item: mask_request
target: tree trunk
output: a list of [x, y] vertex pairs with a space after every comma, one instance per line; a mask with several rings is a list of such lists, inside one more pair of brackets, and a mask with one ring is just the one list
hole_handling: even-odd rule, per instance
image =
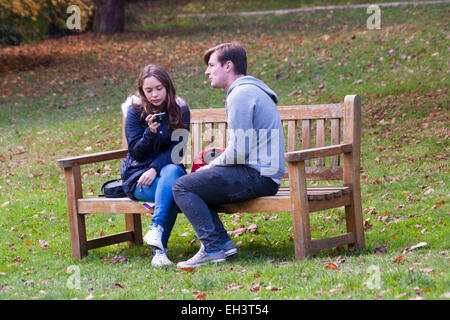
[[125, 17], [125, 0], [95, 0], [94, 12], [93, 31], [101, 33], [111, 33], [120, 32], [124, 31]]

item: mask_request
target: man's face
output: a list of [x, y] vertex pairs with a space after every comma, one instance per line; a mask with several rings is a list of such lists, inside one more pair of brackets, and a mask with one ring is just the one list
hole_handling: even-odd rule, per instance
[[222, 67], [221, 63], [218, 60], [218, 53], [216, 50], [210, 57], [207, 68], [205, 72], [206, 76], [208, 77], [211, 82], [211, 86], [214, 88], [225, 88], [227, 83], [228, 78], [230, 73], [226, 71], [229, 67], [228, 63], [224, 63]]

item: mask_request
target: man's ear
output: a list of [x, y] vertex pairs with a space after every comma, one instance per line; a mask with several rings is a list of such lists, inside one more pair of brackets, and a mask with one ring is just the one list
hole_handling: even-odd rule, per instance
[[227, 60], [229, 61], [226, 61], [226, 72], [230, 72], [234, 71], [234, 65], [232, 61], [231, 60]]

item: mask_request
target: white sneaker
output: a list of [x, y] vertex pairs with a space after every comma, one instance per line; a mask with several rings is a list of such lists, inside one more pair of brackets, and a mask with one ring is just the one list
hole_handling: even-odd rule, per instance
[[165, 250], [155, 250], [155, 253], [151, 263], [153, 267], [162, 267], [171, 265], [175, 264], [167, 257], [166, 251], [167, 253], [167, 249]]
[[163, 228], [160, 226], [151, 226], [149, 231], [146, 234], [143, 239], [145, 242], [151, 246], [161, 250], [164, 250], [161, 239], [162, 238]]

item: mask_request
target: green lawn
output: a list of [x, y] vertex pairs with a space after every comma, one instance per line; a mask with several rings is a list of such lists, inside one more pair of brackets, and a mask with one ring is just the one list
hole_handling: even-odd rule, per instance
[[[448, 126], [449, 4], [382, 9], [382, 29], [369, 31], [365, 26], [368, 15], [364, 9], [325, 11], [274, 16], [235, 17], [203, 19], [171, 17], [151, 25], [145, 20], [130, 20], [127, 33], [110, 36], [87, 34], [47, 40], [41, 43], [0, 49], [1, 72], [0, 91], [0, 299], [396, 299], [448, 299], [450, 294], [448, 263], [449, 243]], [[346, 94], [360, 94], [363, 102], [362, 169], [361, 179], [366, 243], [366, 249], [349, 252], [344, 247], [320, 252], [309, 261], [297, 262], [294, 256], [290, 213], [223, 215], [228, 231], [256, 223], [258, 231], [233, 238], [240, 249], [236, 258], [226, 264], [206, 266], [192, 272], [184, 272], [171, 268], [159, 270], [151, 266], [151, 249], [146, 246], [129, 247], [123, 244], [93, 250], [82, 261], [71, 258], [63, 171], [56, 169], [55, 160], [67, 156], [117, 149], [121, 144], [121, 123], [120, 104], [135, 88], [139, 70], [151, 61], [168, 67], [180, 95], [187, 100], [192, 108], [224, 107], [224, 91], [211, 89], [205, 78], [201, 57], [204, 50], [222, 41], [239, 40], [249, 51], [249, 73], [265, 81], [279, 96], [281, 105], [341, 102]], [[200, 247], [193, 230], [184, 216], [180, 214], [170, 240], [170, 258], [175, 262], [190, 258]], [[103, 182], [119, 176], [120, 160], [83, 167], [84, 195], [98, 195]], [[345, 230], [342, 209], [312, 213], [312, 236], [319, 239]], [[124, 230], [124, 217], [117, 215], [97, 215], [87, 217], [88, 239]], [[271, 9], [276, 6], [260, 7], [261, 1], [245, 1], [245, 10]], [[185, 1], [173, 4], [170, 11], [186, 12]], [[291, 7], [292, 1], [272, 1], [283, 8]], [[143, 216], [144, 230], [150, 225], [151, 217]], [[411, 250], [407, 249], [422, 242], [427, 244]], [[304, 5], [316, 5], [319, 1], [306, 1]]]

